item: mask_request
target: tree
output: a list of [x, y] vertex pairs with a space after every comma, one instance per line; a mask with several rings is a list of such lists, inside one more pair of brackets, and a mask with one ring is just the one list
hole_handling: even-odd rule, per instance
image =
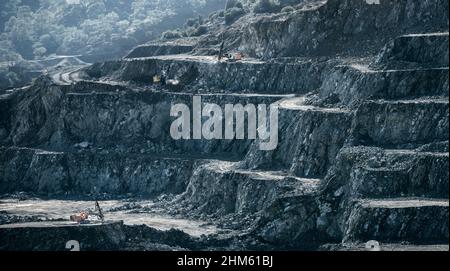
[[280, 2], [276, 0], [257, 0], [253, 8], [253, 11], [256, 13], [272, 13], [280, 11], [281, 7]]

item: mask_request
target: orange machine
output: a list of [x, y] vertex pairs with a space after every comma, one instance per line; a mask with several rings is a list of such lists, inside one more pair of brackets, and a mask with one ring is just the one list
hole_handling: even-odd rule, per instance
[[81, 223], [87, 220], [89, 217], [88, 213], [84, 212], [81, 212], [81, 213], [70, 216], [70, 220], [74, 222]]

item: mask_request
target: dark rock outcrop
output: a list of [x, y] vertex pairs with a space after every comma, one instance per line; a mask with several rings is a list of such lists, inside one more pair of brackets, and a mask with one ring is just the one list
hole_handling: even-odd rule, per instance
[[331, 0], [327, 1], [317, 1], [317, 5], [288, 14], [279, 14], [267, 16], [263, 15], [246, 26], [239, 47], [249, 55], [267, 58], [286, 56], [321, 55], [333, 55], [343, 53], [348, 53], [349, 48], [352, 53], [369, 54], [379, 49], [392, 38], [404, 34], [419, 33], [431, 26], [435, 30], [448, 31], [448, 1], [442, 0], [433, 0], [417, 2], [412, 0], [392, 1], [381, 1], [379, 5], [371, 5], [359, 0]]
[[39, 222], [37, 223], [29, 223], [0, 226], [0, 250], [7, 251], [68, 251], [66, 244], [71, 240], [75, 240], [79, 242], [81, 251], [110, 251], [117, 250], [124, 246], [126, 237], [123, 231], [123, 224], [118, 222], [88, 225], [70, 225], [66, 222]]
[[389, 43], [385, 47], [377, 59], [376, 64], [381, 65], [385, 65], [397, 61], [408, 62], [412, 62], [424, 64], [434, 64], [438, 66], [448, 67], [449, 63], [448, 47], [449, 43], [449, 35], [448, 31], [443, 33], [419, 34], [413, 34], [397, 37]]
[[40, 195], [50, 196], [67, 195], [92, 195], [98, 193], [106, 193], [114, 195], [125, 195], [130, 194], [154, 197], [163, 194], [178, 194], [184, 192], [197, 160], [185, 158], [169, 157], [159, 157], [152, 155], [122, 153], [104, 150], [87, 150], [68, 153], [37, 150], [21, 148], [0, 148], [0, 163], [1, 167], [0, 174], [0, 190], [4, 193], [19, 191], [31, 192]]
[[235, 92], [264, 93], [272, 94], [277, 93], [291, 93], [302, 94], [319, 87], [322, 67], [327, 66], [326, 60], [299, 59], [294, 61], [281, 61], [265, 62], [254, 59], [248, 59], [238, 62], [219, 62], [216, 56], [198, 56], [178, 55], [180, 56], [157, 57], [142, 59], [134, 59], [126, 61], [99, 63], [90, 67], [85, 71], [92, 77], [112, 80], [151, 84], [153, 76], [165, 74], [168, 79], [174, 79], [179, 81], [179, 85], [184, 87], [188, 86], [194, 93], [201, 90], [213, 92], [226, 92], [231, 93]]
[[189, 42], [179, 43], [181, 42], [167, 42], [163, 43], [151, 43], [143, 45], [138, 46], [129, 52], [124, 58], [136, 58], [156, 56], [165, 55], [170, 55], [183, 54], [191, 52], [194, 48], [195, 43]]

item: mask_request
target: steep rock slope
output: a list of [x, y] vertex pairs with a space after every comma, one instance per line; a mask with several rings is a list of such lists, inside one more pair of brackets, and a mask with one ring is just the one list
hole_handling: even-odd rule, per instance
[[[448, 51], [448, 1], [380, 1], [380, 5], [370, 5], [364, 0], [330, 1], [305, 1], [295, 11], [271, 14], [247, 14], [222, 32], [209, 33], [200, 38], [192, 54], [167, 55], [167, 43], [146, 48], [143, 53], [118, 61], [99, 63], [82, 70], [75, 70], [38, 80], [33, 86], [1, 96], [0, 140], [3, 146], [0, 150], [0, 192], [28, 191], [43, 195], [79, 194], [100, 192], [117, 195], [143, 195], [154, 198], [163, 194], [176, 194], [169, 200], [155, 200], [155, 208], [165, 213], [206, 220], [266, 245], [270, 249], [315, 249], [328, 242], [355, 244], [375, 239], [385, 243], [409, 242], [413, 245], [448, 244], [448, 128]], [[177, 141], [170, 139], [170, 106], [181, 101], [190, 106], [194, 95], [202, 96], [203, 103], [213, 102], [218, 104], [277, 103], [279, 107], [279, 148], [269, 152], [260, 150], [258, 140], [207, 140]], [[247, 55], [241, 62], [218, 61], [217, 56], [199, 55], [199, 52], [214, 52], [224, 37], [226, 51], [241, 50]], [[174, 84], [153, 84], [154, 75], [163, 75]], [[164, 56], [151, 56], [159, 51]]]

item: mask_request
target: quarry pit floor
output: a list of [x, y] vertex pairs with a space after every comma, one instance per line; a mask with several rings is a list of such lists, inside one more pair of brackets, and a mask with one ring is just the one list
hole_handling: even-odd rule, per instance
[[[172, 230], [178, 230], [194, 238], [212, 238], [218, 240], [232, 236], [238, 233], [228, 229], [224, 229], [212, 223], [199, 220], [188, 219], [178, 216], [174, 216], [158, 212], [157, 204], [151, 200], [123, 199], [98, 201], [106, 218], [103, 224], [93, 220], [90, 224], [82, 225], [70, 221], [68, 217], [81, 211], [94, 211], [95, 201], [91, 200], [61, 199], [46, 199], [32, 198], [21, 200], [14, 197], [0, 198], [0, 230], [5, 230], [25, 229], [35, 231], [42, 229], [81, 227], [94, 227], [122, 222], [128, 226], [146, 226], [159, 231], [168, 233]], [[382, 244], [382, 251], [449, 251], [449, 245], [416, 245], [404, 243], [397, 244]], [[353, 244], [326, 244], [316, 249], [322, 251], [366, 251], [365, 244], [361, 243]], [[243, 248], [234, 246], [218, 248], [229, 250], [239, 250]], [[210, 250], [218, 249], [214, 246], [205, 249]], [[161, 249], [161, 247], [151, 247], [152, 250]], [[169, 247], [170, 250], [177, 250], [177, 247]]]
[[[147, 212], [142, 212], [137, 210], [144, 208], [151, 208], [153, 201], [144, 200], [132, 202], [133, 206], [139, 206], [130, 208], [130, 201], [126, 200], [108, 200], [99, 202], [106, 220], [123, 221], [125, 225], [135, 226], [138, 225], [144, 225], [158, 230], [165, 231], [173, 229], [182, 231], [194, 237], [206, 236], [219, 233], [220, 230], [215, 226], [207, 222], [185, 219], [168, 215], [160, 214], [151, 211]], [[83, 200], [55, 200], [29, 199], [21, 201], [14, 199], [0, 199], [0, 214], [11, 216], [15, 218], [12, 223], [17, 225], [26, 226], [28, 222], [31, 228], [33, 223], [51, 221], [68, 222], [71, 215], [78, 213], [82, 211], [94, 210], [95, 201]], [[0, 227], [9, 227], [11, 223], [3, 223]]]

